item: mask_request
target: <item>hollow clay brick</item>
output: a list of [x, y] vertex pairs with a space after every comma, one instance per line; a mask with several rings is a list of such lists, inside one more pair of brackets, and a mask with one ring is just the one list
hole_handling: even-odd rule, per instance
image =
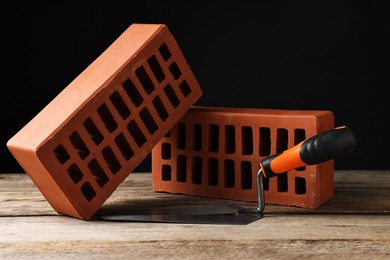
[[[152, 150], [152, 182], [154, 191], [245, 201], [257, 201], [256, 178], [261, 159], [292, 147], [307, 138], [334, 127], [334, 117], [332, 112], [318, 110], [281, 110], [246, 108], [218, 108], [193, 106], [186, 114]], [[308, 166], [296, 169], [264, 181], [266, 203], [315, 209], [333, 197], [334, 189], [334, 164], [332, 160], [316, 165]]]
[[154, 146], [200, 97], [202, 92], [177, 43], [166, 26], [162, 24], [133, 24], [124, 32], [92, 63], [40, 112], [6, 143], [8, 148], [51, 205], [57, 212], [85, 220], [89, 220], [120, 184], [151, 151]]

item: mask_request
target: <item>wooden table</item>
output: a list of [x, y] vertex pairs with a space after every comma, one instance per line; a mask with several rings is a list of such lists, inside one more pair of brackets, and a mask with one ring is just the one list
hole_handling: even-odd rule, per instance
[[[315, 210], [266, 204], [265, 217], [247, 225], [180, 224], [164, 223], [108, 222], [100, 220], [85, 221], [58, 214], [50, 206], [26, 174], [0, 174], [0, 259], [186, 259], [303, 259], [390, 259], [390, 171], [335, 171], [335, 194], [333, 199]], [[160, 205], [190, 207], [196, 205], [239, 205], [257, 207], [256, 203], [212, 199], [190, 196], [151, 192], [151, 173], [132, 173], [118, 188], [95, 215], [109, 214], [117, 212], [130, 212], [135, 208], [156, 208]]]

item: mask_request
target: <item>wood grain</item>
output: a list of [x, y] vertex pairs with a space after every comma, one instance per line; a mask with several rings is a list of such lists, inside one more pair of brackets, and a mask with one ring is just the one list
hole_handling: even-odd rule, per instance
[[[67, 259], [74, 258], [99, 259], [103, 257], [107, 259], [214, 259], [218, 258], [227, 259], [249, 258], [270, 259], [388, 259], [390, 255], [390, 171], [335, 171], [335, 197], [317, 210], [312, 210], [267, 204], [264, 218], [247, 225], [179, 224], [157, 223], [135, 223], [107, 222], [97, 219], [85, 221], [55, 213], [26, 174], [0, 174], [0, 259]], [[132, 173], [118, 188], [95, 215], [132, 213], [136, 210], [152, 210], [175, 208], [179, 212], [205, 206], [210, 208], [231, 205], [255, 207], [256, 203], [214, 199], [191, 196], [151, 192], [151, 173]]]

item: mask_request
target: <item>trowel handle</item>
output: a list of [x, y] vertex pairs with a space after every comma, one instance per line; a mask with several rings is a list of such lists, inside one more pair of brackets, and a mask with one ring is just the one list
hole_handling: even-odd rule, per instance
[[274, 155], [266, 158], [260, 161], [260, 165], [263, 175], [269, 178], [281, 173], [304, 166], [318, 164], [336, 158], [353, 151], [356, 145], [356, 137], [350, 128], [342, 126], [318, 134], [305, 140], [293, 147], [280, 153]]

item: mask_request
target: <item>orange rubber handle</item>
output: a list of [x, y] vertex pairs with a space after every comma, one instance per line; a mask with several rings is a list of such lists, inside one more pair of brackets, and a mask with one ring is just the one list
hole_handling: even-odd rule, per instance
[[285, 151], [266, 158], [260, 161], [260, 165], [263, 175], [269, 178], [281, 173], [304, 166], [318, 164], [333, 159], [337, 158], [354, 150], [356, 146], [356, 137], [350, 128], [342, 126], [320, 133], [305, 140], [293, 147]]

